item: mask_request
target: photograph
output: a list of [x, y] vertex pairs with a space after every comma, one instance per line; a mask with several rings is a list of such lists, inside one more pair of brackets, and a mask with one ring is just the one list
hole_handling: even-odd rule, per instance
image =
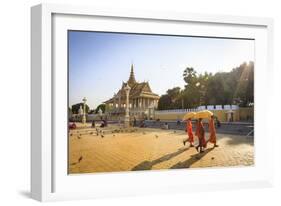
[[163, 34], [129, 33], [101, 31], [67, 30], [68, 99], [65, 108], [67, 112], [68, 171], [68, 175], [77, 174], [145, 171], [150, 170], [195, 169], [241, 167], [250, 167], [255, 165], [254, 122], [254, 77], [255, 55], [255, 39], [247, 38], [235, 38]]

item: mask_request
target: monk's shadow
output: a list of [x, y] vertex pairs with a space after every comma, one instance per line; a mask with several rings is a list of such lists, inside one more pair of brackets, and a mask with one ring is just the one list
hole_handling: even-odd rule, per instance
[[181, 161], [169, 168], [172, 169], [189, 168], [190, 168], [191, 164], [192, 166], [193, 164], [201, 159], [215, 148], [210, 148], [206, 149], [203, 153], [194, 154], [196, 155], [191, 155], [191, 158], [188, 159], [182, 162]]
[[254, 144], [254, 137], [252, 136], [240, 136], [238, 137], [234, 135], [225, 135], [223, 136], [222, 136], [218, 139], [221, 140], [226, 139], [226, 144], [231, 146], [232, 145], [236, 145], [245, 144], [253, 146]]
[[167, 161], [180, 154], [188, 150], [189, 148], [189, 147], [187, 148], [182, 148], [175, 152], [168, 154], [165, 155], [159, 158], [152, 161], [144, 161], [132, 168], [131, 171], [144, 170], [151, 170], [153, 166], [157, 164], [162, 162]]

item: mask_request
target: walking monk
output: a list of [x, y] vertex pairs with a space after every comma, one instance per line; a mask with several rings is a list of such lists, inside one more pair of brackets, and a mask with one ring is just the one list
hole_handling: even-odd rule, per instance
[[194, 138], [192, 130], [192, 124], [191, 119], [190, 117], [187, 121], [186, 127], [186, 131], [188, 135], [188, 139], [184, 140], [183, 143], [185, 145], [187, 141], [190, 143], [190, 147], [194, 147], [193, 142], [194, 144]]
[[198, 136], [199, 141], [199, 145], [197, 146], [196, 147], [197, 152], [199, 150], [200, 153], [204, 152], [204, 148], [206, 148], [207, 144], [205, 138], [205, 132], [202, 121], [202, 118], [199, 118], [199, 120], [197, 124], [197, 127], [196, 132]]
[[218, 145], [216, 143], [216, 132], [214, 120], [214, 116], [212, 115], [210, 120], [209, 123], [209, 129], [210, 137], [208, 141], [209, 141], [209, 142], [214, 144], [214, 147], [218, 147]]

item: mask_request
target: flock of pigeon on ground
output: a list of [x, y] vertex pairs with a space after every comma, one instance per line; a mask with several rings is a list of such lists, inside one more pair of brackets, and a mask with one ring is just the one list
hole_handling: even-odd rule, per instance
[[[105, 133], [111, 133], [115, 138], [115, 134], [118, 133], [122, 133], [129, 132], [134, 133], [132, 132], [137, 132], [138, 130], [137, 128], [129, 129], [125, 129], [121, 128], [110, 131], [107, 131], [106, 132], [103, 130], [96, 128], [95, 132], [92, 130], [84, 130], [83, 133], [79, 131], [77, 131], [77, 138], [80, 139], [82, 138], [82, 135], [92, 135], [101, 136], [99, 137], [103, 138], [105, 137]], [[77, 163], [79, 163], [82, 161], [83, 157], [84, 156], [80, 156]], [[159, 137], [156, 133], [155, 136], [156, 140]], [[143, 131], [142, 134], [144, 135], [147, 133]], [[70, 133], [70, 136], [73, 136], [73, 133]], [[71, 165], [75, 165], [76, 163], [75, 163]], [[175, 133], [176, 133], [175, 129], [174, 132]]]

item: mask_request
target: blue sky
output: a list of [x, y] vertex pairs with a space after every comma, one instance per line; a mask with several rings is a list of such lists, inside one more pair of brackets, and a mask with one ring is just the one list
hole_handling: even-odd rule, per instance
[[114, 93], [121, 87], [122, 81], [127, 81], [129, 77], [131, 64], [133, 63], [136, 80], [140, 82], [145, 81], [149, 81], [152, 91], [160, 95], [164, 94], [167, 90], [176, 86], [184, 87], [184, 83], [182, 75], [185, 67], [192, 67], [199, 73], [208, 72], [229, 71], [233, 68], [238, 66], [244, 62], [254, 61], [254, 40], [210, 38], [179, 36], [168, 36], [114, 33], [94, 32], [69, 31], [69, 105], [81, 102], [82, 98], [86, 97], [88, 100], [87, 104], [92, 108], [96, 108], [102, 102], [112, 97]]

